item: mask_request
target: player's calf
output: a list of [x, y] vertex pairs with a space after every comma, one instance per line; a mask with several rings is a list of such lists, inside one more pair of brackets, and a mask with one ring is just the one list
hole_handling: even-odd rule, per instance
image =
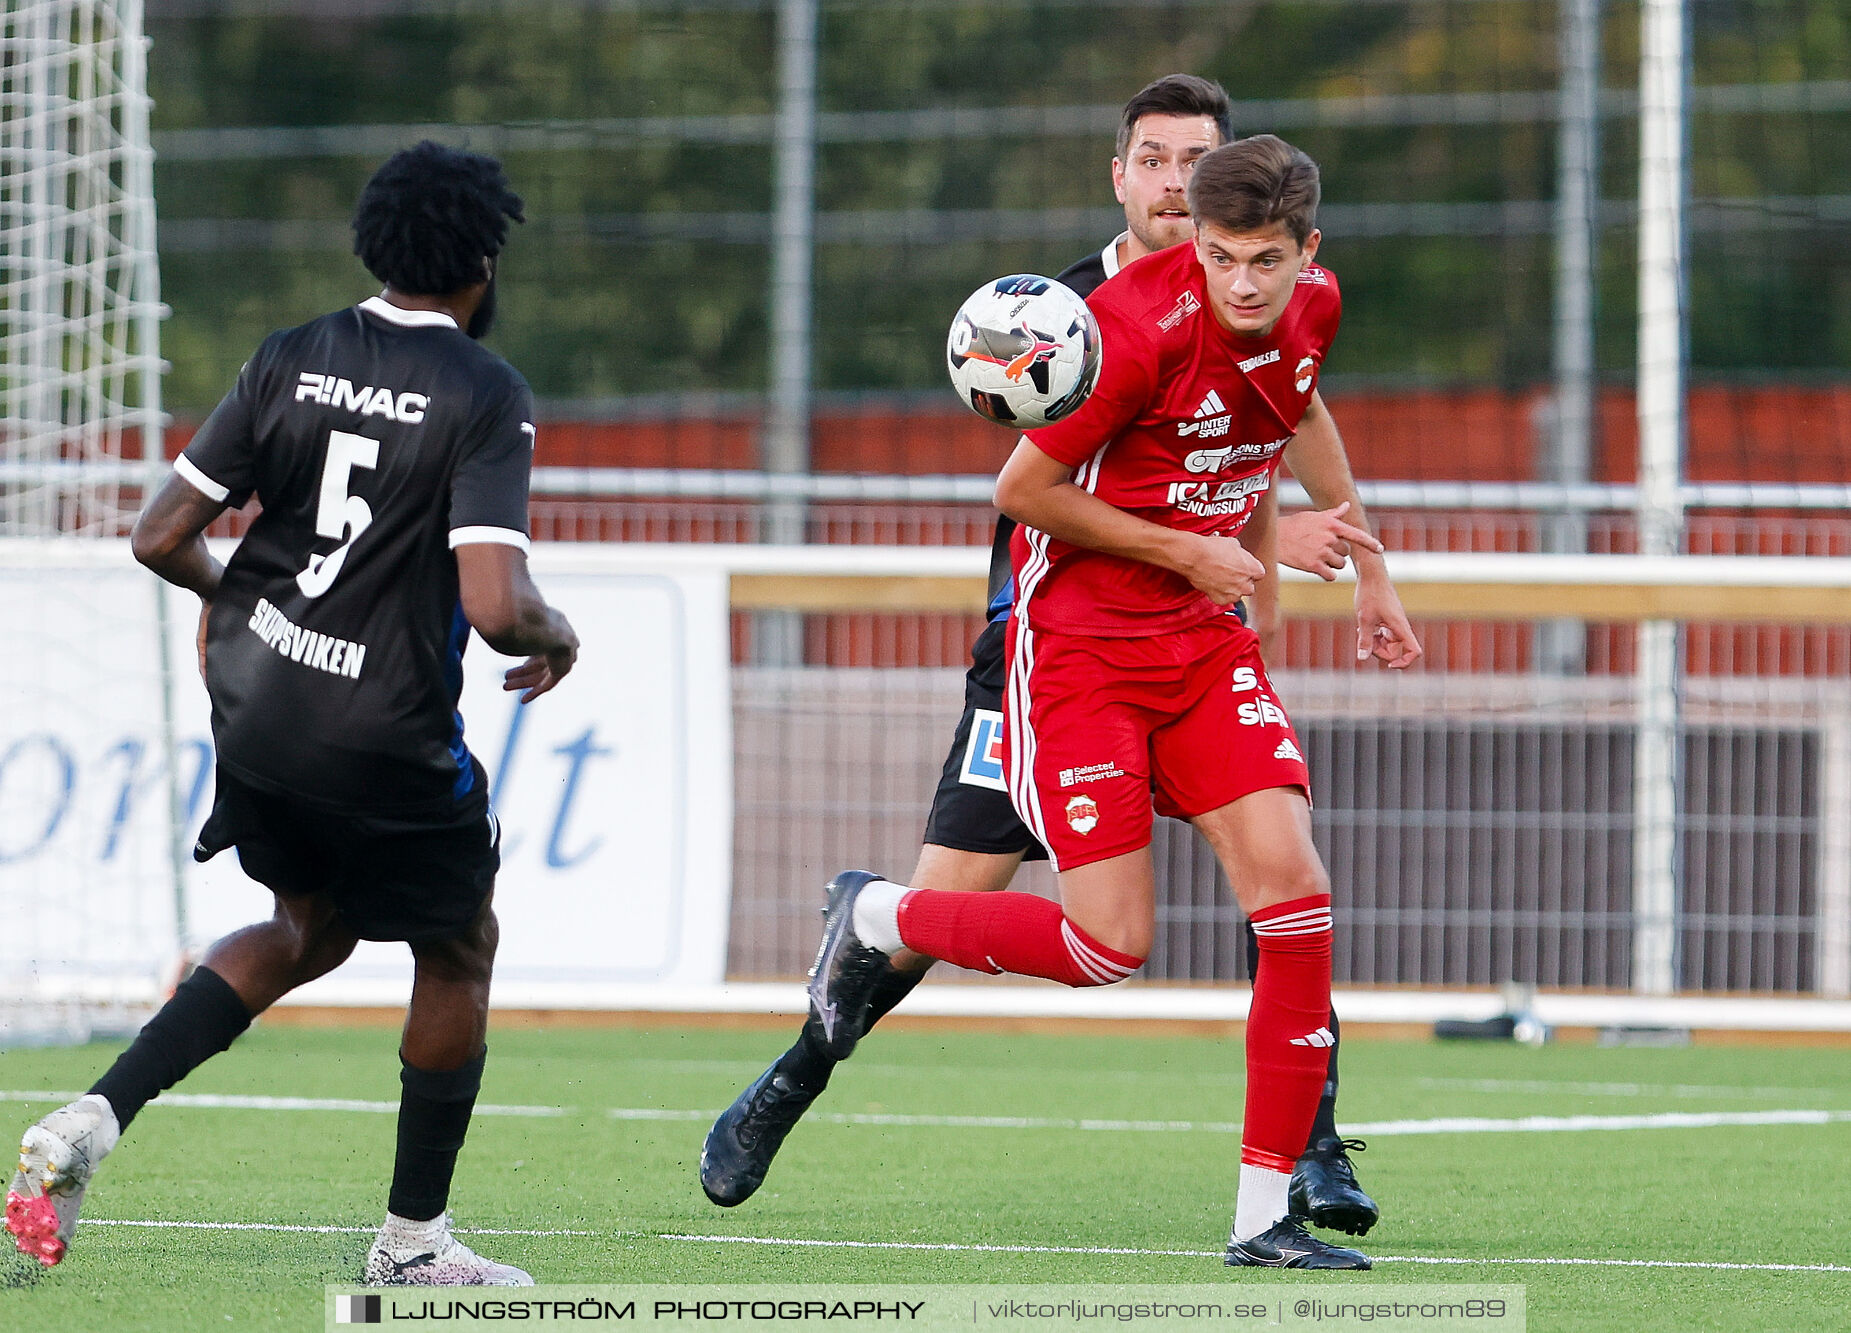
[[1144, 958], [1103, 944], [1067, 917], [1059, 904], [1029, 893], [908, 890], [893, 885], [883, 896], [869, 898], [863, 912], [871, 918], [883, 910], [884, 917], [868, 921], [870, 936], [898, 940], [910, 949], [972, 970], [1042, 977], [1075, 987], [1110, 985], [1125, 979], [1143, 965]]
[[1330, 1004], [1331, 916], [1329, 895], [1319, 894], [1261, 908], [1252, 915], [1263, 961], [1256, 977], [1246, 1036], [1247, 1090], [1234, 1235], [1236, 1242], [1258, 1237], [1287, 1217], [1289, 1181], [1309, 1132], [1325, 1080], [1328, 1051], [1334, 1039], [1325, 1023]]

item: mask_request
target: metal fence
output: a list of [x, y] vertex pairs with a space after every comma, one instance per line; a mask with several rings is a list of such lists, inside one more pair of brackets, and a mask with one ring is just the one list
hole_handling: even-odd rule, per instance
[[[1339, 985], [1487, 986], [1510, 981], [1548, 987], [1633, 989], [1636, 682], [1625, 674], [1551, 680], [1440, 668], [1419, 676], [1299, 670], [1275, 678], [1303, 738], [1314, 781], [1314, 833], [1332, 877], [1339, 917], [1335, 967]], [[1851, 675], [1842, 669], [1818, 681], [1733, 673], [1688, 681], [1679, 738], [1682, 779], [1677, 815], [1681, 894], [1676, 920], [1676, 990], [1846, 995], [1850, 960], [1840, 955], [1851, 906], [1851, 860], [1842, 826], [1851, 811]], [[962, 701], [958, 671], [739, 668], [736, 672], [736, 874], [730, 969], [741, 978], [800, 974], [815, 946], [821, 886], [837, 869], [862, 864], [903, 880], [915, 859], [926, 810]], [[1156, 946], [1141, 976], [1147, 982], [1217, 982], [1246, 976], [1243, 920], [1206, 844], [1184, 824], [1160, 819], [1154, 847], [1160, 894]], [[1029, 866], [1017, 886], [1050, 892], [1046, 866]]]

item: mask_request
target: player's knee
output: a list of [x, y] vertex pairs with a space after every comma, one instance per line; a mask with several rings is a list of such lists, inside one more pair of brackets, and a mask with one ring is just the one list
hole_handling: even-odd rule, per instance
[[261, 931], [271, 956], [286, 974], [294, 974], [345, 942], [350, 953], [353, 937], [331, 904], [318, 895], [288, 896], [278, 894], [275, 912], [270, 922], [252, 929]]
[[426, 975], [448, 982], [487, 984], [491, 977], [499, 939], [498, 921], [491, 908], [485, 905], [481, 913], [462, 931], [455, 935], [414, 944], [413, 953], [418, 969]]
[[1065, 985], [1075, 988], [1090, 988], [1117, 984], [1132, 975], [1146, 960], [1140, 957], [1135, 959], [1127, 971], [1117, 974], [1102, 974], [1084, 969], [1076, 963], [1062, 975], [1054, 979]]
[[1141, 968], [1148, 956], [1150, 944], [1148, 930], [1138, 939], [1121, 941], [1133, 946], [1135, 950], [1104, 944], [1063, 915], [1061, 929], [1065, 965], [1054, 979], [1075, 988], [1111, 985], [1124, 980]]
[[1288, 900], [1331, 895], [1331, 888], [1328, 876], [1321, 864], [1315, 860], [1300, 868], [1290, 881]]
[[491, 967], [498, 949], [500, 935], [498, 919], [490, 904], [485, 904], [481, 913], [472, 925], [471, 944], [474, 952], [484, 967]]
[[1331, 889], [1327, 873], [1315, 858], [1301, 863], [1277, 868], [1266, 876], [1265, 882], [1254, 895], [1256, 901], [1242, 903], [1243, 908], [1250, 913], [1278, 905], [1316, 897], [1330, 897]]

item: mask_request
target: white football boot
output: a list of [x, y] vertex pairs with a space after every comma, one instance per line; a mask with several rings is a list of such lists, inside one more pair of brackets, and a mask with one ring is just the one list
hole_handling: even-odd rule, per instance
[[427, 1222], [412, 1221], [389, 1214], [368, 1254], [363, 1271], [364, 1286], [533, 1286], [531, 1275], [514, 1266], [497, 1263], [479, 1256], [452, 1234], [447, 1213]]
[[49, 1268], [62, 1261], [75, 1230], [84, 1195], [98, 1165], [116, 1145], [121, 1133], [117, 1118], [107, 1099], [92, 1093], [51, 1113], [27, 1130], [21, 1144], [18, 1168], [7, 1194], [5, 1211], [6, 1229], [14, 1235], [18, 1250]]

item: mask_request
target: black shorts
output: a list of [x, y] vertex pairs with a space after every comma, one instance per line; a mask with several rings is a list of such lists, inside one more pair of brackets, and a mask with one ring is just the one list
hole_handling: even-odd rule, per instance
[[363, 940], [417, 942], [459, 935], [471, 925], [491, 893], [499, 866], [499, 829], [488, 806], [486, 773], [473, 758], [475, 781], [470, 793], [437, 815], [393, 816], [330, 809], [260, 788], [218, 766], [214, 804], [193, 852], [202, 863], [228, 847], [235, 847], [244, 873], [281, 896], [322, 892], [333, 902], [342, 920]]
[[1007, 623], [1004, 619], [989, 624], [973, 645], [972, 665], [966, 676], [965, 705], [935, 794], [924, 837], [926, 843], [963, 851], [992, 854], [1024, 853], [1024, 860], [1046, 860], [1048, 854], [1018, 817], [1010, 801], [1001, 763], [1002, 695], [1005, 674], [1003, 646]]

